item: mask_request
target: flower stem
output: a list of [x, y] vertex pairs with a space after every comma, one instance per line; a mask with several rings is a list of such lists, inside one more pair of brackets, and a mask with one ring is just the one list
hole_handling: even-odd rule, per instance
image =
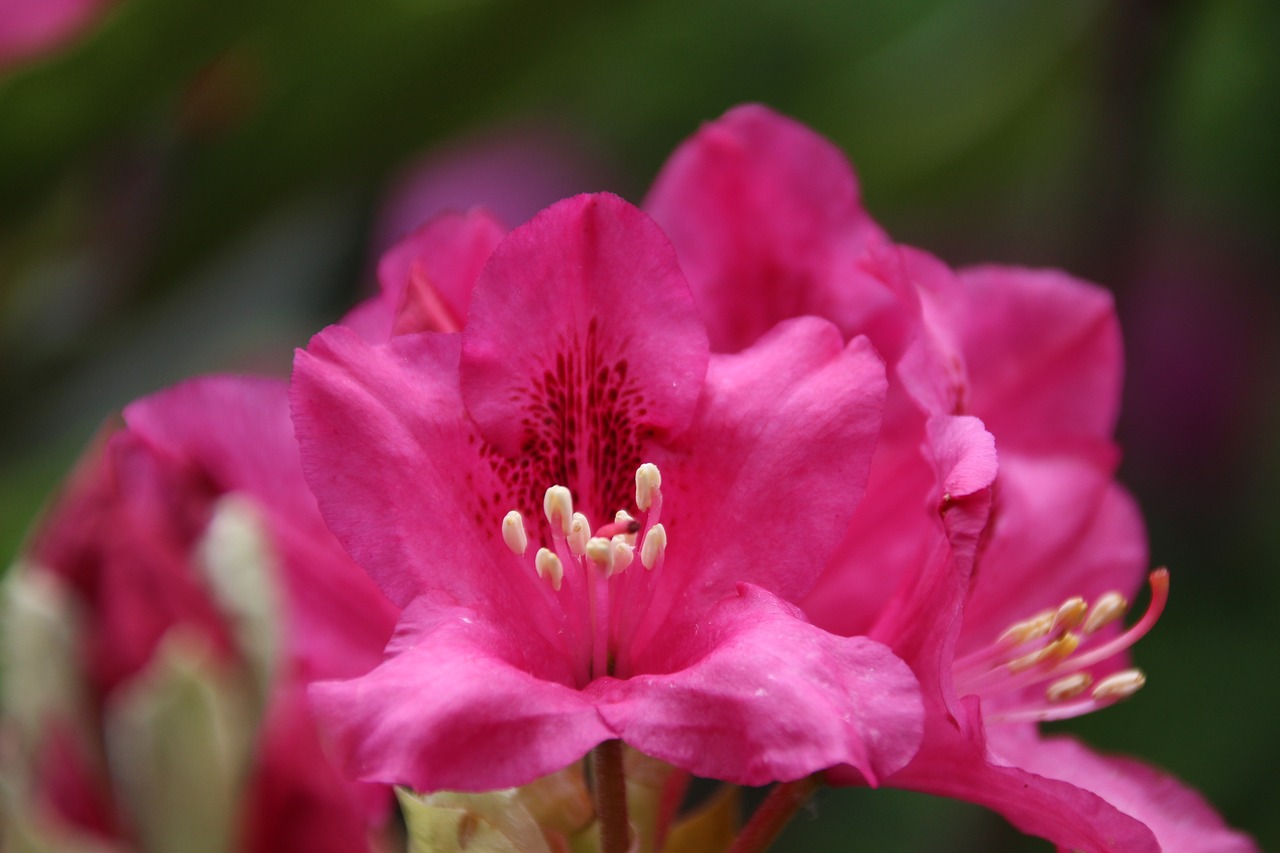
[[627, 853], [630, 846], [630, 827], [627, 810], [622, 744], [621, 740], [615, 739], [600, 743], [593, 752], [593, 775], [595, 804], [601, 837], [600, 853]]
[[802, 805], [806, 803], [820, 785], [815, 775], [791, 782], [776, 785], [767, 796], [738, 835], [728, 853], [762, 853], [768, 849]]

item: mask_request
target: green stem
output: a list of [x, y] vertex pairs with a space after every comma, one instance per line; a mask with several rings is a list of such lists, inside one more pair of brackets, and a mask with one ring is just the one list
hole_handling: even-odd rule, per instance
[[622, 741], [615, 739], [598, 744], [593, 753], [593, 776], [595, 807], [600, 828], [601, 842], [600, 853], [627, 853], [630, 847], [631, 835], [627, 810]]
[[740, 832], [728, 853], [762, 853], [768, 849], [795, 814], [811, 797], [820, 785], [815, 775], [795, 781], [776, 785]]

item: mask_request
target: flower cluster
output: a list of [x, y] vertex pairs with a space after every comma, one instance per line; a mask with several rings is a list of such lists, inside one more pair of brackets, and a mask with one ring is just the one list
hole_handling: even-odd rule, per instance
[[[678, 794], [691, 775], [747, 785], [890, 785], [978, 802], [1061, 847], [1091, 851], [1254, 850], [1194, 793], [1158, 771], [1038, 732], [1038, 723], [1091, 712], [1134, 694], [1145, 680], [1127, 652], [1156, 623], [1169, 592], [1168, 572], [1147, 572], [1144, 530], [1131, 498], [1113, 481], [1121, 351], [1113, 307], [1106, 292], [1057, 272], [987, 267], [954, 272], [928, 254], [893, 243], [862, 209], [855, 177], [840, 152], [807, 128], [750, 105], [709, 124], [674, 153], [641, 209], [607, 193], [565, 199], [512, 230], [482, 209], [437, 216], [382, 258], [379, 293], [298, 351], [290, 385], [230, 378], [196, 381], [131, 406], [45, 522], [10, 585], [12, 622], [32, 625], [9, 643], [6, 711], [24, 784], [5, 794], [21, 830], [169, 850], [179, 819], [252, 849], [352, 849], [390, 842], [388, 786], [396, 786], [414, 850], [481, 834], [497, 849], [557, 849], [598, 831], [600, 850], [679, 849]], [[195, 780], [202, 761], [217, 767], [213, 800], [155, 789], [168, 761]], [[33, 636], [65, 653], [49, 679], [30, 672]], [[734, 850], [764, 849], [768, 814], [745, 829]], [[647, 772], [663, 781], [640, 813], [633, 783]], [[1152, 598], [1140, 619], [1125, 618], [1145, 578]], [[590, 801], [578, 762], [593, 753]]]

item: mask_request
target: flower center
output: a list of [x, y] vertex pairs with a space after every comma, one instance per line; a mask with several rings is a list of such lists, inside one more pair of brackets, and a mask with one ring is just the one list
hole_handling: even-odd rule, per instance
[[1009, 627], [995, 642], [954, 662], [953, 673], [958, 694], [981, 696], [986, 722], [1019, 722], [1061, 720], [1085, 714], [1132, 696], [1145, 682], [1145, 675], [1138, 669], [1123, 669], [1097, 680], [1090, 669], [1130, 648], [1156, 624], [1167, 602], [1169, 581], [1167, 569], [1157, 569], [1148, 576], [1153, 598], [1144, 616], [1130, 628], [1117, 634], [1102, 631], [1122, 619], [1130, 605], [1121, 593], [1113, 591], [1100, 596], [1091, 605], [1079, 596]]
[[[612, 673], [620, 638], [631, 632], [641, 614], [620, 612], [611, 598], [622, 575], [634, 561], [638, 542], [642, 567], [656, 575], [663, 562], [667, 541], [666, 530], [659, 521], [662, 507], [661, 474], [656, 465], [647, 462], [635, 470], [635, 502], [640, 514], [640, 519], [620, 508], [612, 521], [594, 529], [586, 514], [574, 511], [572, 492], [562, 484], [549, 487], [544, 494], [543, 511], [549, 530], [551, 547], [539, 547], [528, 567], [547, 583], [559, 601], [562, 619], [561, 629], [580, 652], [577, 664], [581, 683]], [[528, 561], [529, 532], [523, 515], [516, 509], [505, 514], [501, 527], [503, 540], [512, 553]]]

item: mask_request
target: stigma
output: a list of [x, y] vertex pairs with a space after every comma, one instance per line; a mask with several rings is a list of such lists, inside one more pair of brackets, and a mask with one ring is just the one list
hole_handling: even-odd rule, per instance
[[1009, 626], [992, 644], [954, 661], [953, 672], [958, 695], [978, 695], [982, 700], [986, 722], [1037, 722], [1066, 719], [1086, 714], [1130, 697], [1146, 683], [1143, 671], [1127, 667], [1098, 678], [1095, 670], [1130, 648], [1156, 624], [1168, 600], [1169, 573], [1163, 568], [1150, 573], [1151, 602], [1143, 616], [1130, 627], [1117, 633], [1103, 630], [1122, 620], [1130, 604], [1120, 592], [1106, 592], [1091, 603], [1078, 596]]

